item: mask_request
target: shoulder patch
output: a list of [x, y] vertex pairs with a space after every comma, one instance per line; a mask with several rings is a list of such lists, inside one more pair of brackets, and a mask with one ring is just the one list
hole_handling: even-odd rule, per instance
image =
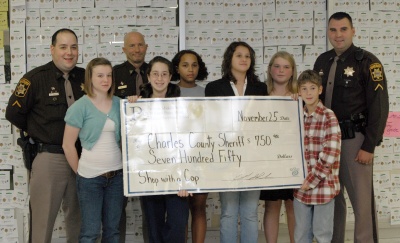
[[31, 84], [31, 82], [27, 79], [26, 78], [22, 78], [19, 82], [14, 92], [15, 96], [20, 97], [25, 97], [26, 94]]
[[381, 64], [379, 63], [372, 63], [369, 68], [372, 79], [372, 80], [376, 82], [383, 81], [383, 69]]

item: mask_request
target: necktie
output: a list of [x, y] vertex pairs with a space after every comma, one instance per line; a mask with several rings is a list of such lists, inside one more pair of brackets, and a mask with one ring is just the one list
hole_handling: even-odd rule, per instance
[[75, 101], [73, 93], [71, 84], [68, 78], [69, 78], [68, 74], [64, 74], [63, 76], [65, 80], [64, 84], [65, 88], [66, 97], [68, 105], [69, 108], [74, 102]]
[[331, 108], [331, 104], [333, 91], [335, 76], [336, 69], [337, 65], [337, 60], [340, 58], [337, 56], [335, 56], [334, 60], [331, 66], [328, 77], [326, 89], [325, 96], [325, 104], [324, 104], [327, 108]]
[[136, 79], [136, 95], [140, 95], [140, 87], [143, 83], [143, 81], [142, 76], [140, 72], [140, 68], [136, 68], [138, 69], [135, 69], [136, 74], [137, 72]]

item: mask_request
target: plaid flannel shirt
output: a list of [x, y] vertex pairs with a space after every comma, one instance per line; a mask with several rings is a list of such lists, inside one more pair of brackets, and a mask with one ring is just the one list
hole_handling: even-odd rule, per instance
[[311, 114], [307, 114], [307, 107], [304, 108], [304, 125], [305, 129], [304, 148], [305, 157], [307, 164], [308, 175], [305, 179], [308, 183], [311, 189], [306, 191], [298, 189], [294, 190], [294, 197], [299, 201], [308, 205], [315, 205], [327, 203], [338, 194], [340, 190], [339, 177], [339, 166], [341, 146], [341, 133], [338, 121], [333, 111], [327, 108], [319, 101], [316, 110]]

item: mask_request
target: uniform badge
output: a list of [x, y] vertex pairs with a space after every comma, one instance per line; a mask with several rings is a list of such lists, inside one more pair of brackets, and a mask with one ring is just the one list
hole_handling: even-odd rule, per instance
[[353, 76], [354, 72], [355, 72], [353, 68], [354, 67], [346, 67], [348, 68], [344, 69], [344, 74], [348, 76], [346, 77]]
[[22, 78], [19, 82], [14, 92], [15, 96], [20, 97], [25, 97], [26, 94], [30, 86], [30, 81], [24, 78]]
[[84, 92], [84, 83], [81, 83], [80, 87], [82, 92], [83, 90]]
[[59, 96], [59, 92], [56, 91], [55, 87], [51, 87], [51, 92], [50, 90], [49, 96], [52, 96], [50, 97], [55, 96]]
[[371, 76], [373, 81], [380, 82], [378, 81], [383, 81], [383, 69], [381, 64], [379, 63], [372, 63], [369, 68]]
[[321, 69], [318, 74], [320, 75], [318, 76], [323, 76], [324, 74], [323, 70]]
[[122, 89], [126, 89], [127, 87], [126, 83], [125, 85], [123, 81], [121, 81], [119, 87], [118, 85], [118, 90]]

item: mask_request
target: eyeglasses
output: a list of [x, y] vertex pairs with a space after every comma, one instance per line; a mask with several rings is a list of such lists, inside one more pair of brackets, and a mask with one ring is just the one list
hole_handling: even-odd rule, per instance
[[169, 78], [170, 74], [166, 72], [161, 73], [155, 72], [151, 72], [150, 75], [150, 77], [155, 78], [159, 78], [161, 77], [163, 79]]

